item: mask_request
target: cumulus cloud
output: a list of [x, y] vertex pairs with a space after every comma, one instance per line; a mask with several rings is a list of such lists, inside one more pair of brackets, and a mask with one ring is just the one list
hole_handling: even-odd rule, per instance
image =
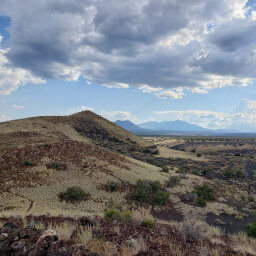
[[3, 122], [9, 120], [9, 118], [7, 116], [3, 115], [0, 114], [0, 122]]
[[130, 0], [123, 2], [112, 0], [107, 2], [103, 0], [79, 0], [71, 3], [67, 0], [40, 0], [36, 1], [3, 0], [2, 12], [11, 17], [10, 38], [8, 42], [9, 51], [6, 55], [13, 66], [27, 70], [43, 78], [76, 80], [81, 76], [110, 87], [118, 87], [125, 88], [132, 86], [155, 93], [159, 97], [181, 98], [184, 94], [183, 90], [191, 90], [195, 93], [206, 93], [209, 89], [227, 86], [244, 86], [256, 77], [256, 40], [255, 11], [251, 10], [244, 0], [207, 0], [203, 1], [195, 0], [174, 1], [164, 0], [144, 0], [140, 1]]
[[134, 121], [136, 120], [136, 116], [130, 113], [131, 112], [123, 111], [101, 111], [100, 114], [101, 115], [106, 118], [112, 121], [121, 120], [127, 120]]
[[167, 111], [154, 111], [153, 113], [157, 116], [157, 120], [175, 120], [177, 119], [200, 125], [206, 128], [217, 129], [221, 129], [225, 128], [227, 129], [248, 132], [256, 132], [256, 101], [247, 99], [243, 99], [233, 110], [233, 111], [229, 113], [209, 111], [207, 110], [191, 110], [177, 111], [173, 110]]
[[9, 95], [10, 93], [14, 91], [21, 86], [30, 83], [35, 84], [44, 83], [45, 81], [40, 78], [35, 76], [29, 71], [22, 68], [14, 67], [11, 65], [6, 56], [7, 55], [9, 50], [7, 49], [1, 49], [1, 44], [2, 38], [0, 34], [0, 95]]

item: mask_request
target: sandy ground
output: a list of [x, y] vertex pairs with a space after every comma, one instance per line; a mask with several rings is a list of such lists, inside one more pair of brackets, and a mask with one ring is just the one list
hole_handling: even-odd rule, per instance
[[169, 158], [177, 158], [190, 159], [196, 161], [207, 161], [209, 160], [205, 157], [204, 156], [198, 157], [194, 154], [189, 152], [182, 151], [170, 149], [162, 146], [158, 146], [159, 154], [160, 157]]

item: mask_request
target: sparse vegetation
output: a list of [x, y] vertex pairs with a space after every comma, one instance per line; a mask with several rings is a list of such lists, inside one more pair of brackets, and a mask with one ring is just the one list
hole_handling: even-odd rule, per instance
[[85, 200], [89, 198], [89, 194], [85, 192], [82, 188], [75, 186], [71, 187], [70, 187], [63, 193], [62, 193], [59, 195], [60, 199], [63, 199], [67, 201], [80, 201]]
[[50, 165], [51, 168], [59, 170], [62, 169], [62, 164], [58, 162], [52, 162]]
[[255, 201], [253, 196], [248, 196], [248, 202], [250, 202], [250, 203]]
[[168, 173], [169, 172], [169, 168], [165, 166], [163, 166], [161, 171], [165, 173]]
[[199, 206], [204, 207], [207, 205], [207, 201], [214, 201], [216, 199], [214, 193], [213, 189], [211, 188], [207, 185], [202, 185], [204, 186], [196, 186], [194, 190], [194, 193], [197, 194], [198, 198], [197, 201], [199, 205]]
[[169, 179], [168, 183], [166, 184], [170, 187], [173, 187], [179, 184], [180, 180], [181, 179], [177, 176], [171, 176]]
[[25, 160], [24, 163], [25, 166], [32, 166], [33, 165], [32, 161], [28, 160]]
[[151, 219], [147, 218], [148, 219], [144, 219], [141, 224], [141, 225], [149, 228], [153, 228], [155, 226], [155, 222]]
[[107, 184], [107, 190], [111, 192], [115, 192], [119, 190], [120, 188], [120, 183], [118, 182], [113, 181], [109, 181]]
[[143, 203], [149, 202], [153, 204], [160, 205], [164, 205], [168, 202], [170, 194], [169, 192], [165, 192], [162, 187], [159, 181], [139, 180], [138, 180], [136, 185], [135, 192], [130, 195], [130, 199]]
[[121, 211], [116, 209], [109, 209], [107, 210], [106, 210], [104, 215], [107, 220], [111, 220], [116, 219], [122, 221], [127, 221], [131, 220], [131, 217], [132, 215], [130, 211], [122, 210]]
[[169, 200], [170, 194], [170, 192], [166, 192], [161, 190], [159, 190], [155, 193], [157, 194], [153, 197], [153, 203], [157, 205], [160, 205], [165, 206]]
[[249, 237], [251, 237], [256, 238], [256, 222], [252, 223], [250, 223], [248, 227], [248, 232], [247, 233]]

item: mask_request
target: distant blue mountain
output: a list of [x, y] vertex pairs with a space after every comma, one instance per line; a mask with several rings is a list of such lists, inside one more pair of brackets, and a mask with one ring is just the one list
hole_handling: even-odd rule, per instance
[[242, 133], [238, 131], [222, 129], [216, 130], [207, 129], [200, 126], [183, 121], [179, 120], [173, 121], [167, 121], [159, 122], [153, 121], [142, 123], [137, 125], [132, 122], [128, 120], [123, 121], [118, 119], [115, 123], [121, 127], [135, 134], [140, 135], [189, 135], [222, 136], [256, 136], [256, 134], [248, 133], [249, 134]]
[[209, 129], [207, 129], [200, 126], [183, 121], [179, 120], [175, 120], [177, 121], [164, 121], [160, 122], [152, 121], [139, 124], [138, 126], [145, 129], [159, 130], [178, 131], [212, 131]]
[[147, 129], [145, 129], [140, 127], [136, 125], [132, 122], [128, 120], [123, 120], [125, 121], [120, 120], [116, 120], [118, 121], [114, 121], [116, 122], [114, 123], [121, 127], [131, 132], [136, 134], [146, 132], [149, 130]]

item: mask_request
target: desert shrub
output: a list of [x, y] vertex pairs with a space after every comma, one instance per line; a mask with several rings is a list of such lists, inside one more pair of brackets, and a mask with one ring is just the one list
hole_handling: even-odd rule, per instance
[[180, 167], [179, 168], [177, 171], [177, 173], [182, 173], [180, 174], [184, 173], [185, 174], [189, 172], [189, 167], [185, 165]]
[[153, 228], [155, 226], [155, 222], [151, 219], [144, 219], [141, 224], [141, 225], [149, 228]]
[[192, 153], [196, 153], [196, 149], [195, 148], [191, 150]]
[[151, 153], [151, 149], [147, 147], [148, 148], [144, 148], [143, 150], [143, 153]]
[[130, 151], [136, 151], [136, 147], [132, 146], [130, 147]]
[[173, 187], [177, 185], [178, 183], [179, 185], [180, 179], [178, 176], [172, 176], [169, 178], [168, 185], [169, 187]]
[[198, 198], [202, 198], [206, 200], [207, 201], [214, 201], [216, 199], [214, 193], [213, 189], [211, 188], [207, 185], [204, 185], [200, 186], [195, 186], [194, 192], [198, 195]]
[[130, 211], [122, 210], [120, 211], [116, 209], [108, 209], [110, 210], [106, 210], [104, 214], [105, 218], [109, 220], [117, 219], [123, 221], [127, 221], [131, 220], [131, 216], [132, 216]]
[[62, 168], [62, 164], [58, 162], [52, 162], [50, 165], [51, 168], [60, 170]]
[[208, 172], [209, 174], [209, 169], [205, 169], [201, 171], [202, 176], [207, 176]]
[[75, 186], [71, 187], [70, 187], [64, 192], [66, 193], [60, 193], [62, 194], [64, 199], [72, 201], [79, 201], [83, 200], [88, 199], [89, 195], [89, 194], [85, 192], [82, 188]]
[[234, 156], [240, 156], [240, 153], [235, 153]]
[[169, 172], [169, 168], [167, 166], [163, 166], [161, 171], [165, 173], [168, 173]]
[[162, 188], [161, 184], [159, 180], [155, 181], [151, 181], [150, 184], [152, 191], [155, 192], [162, 190]]
[[120, 185], [119, 182], [111, 181], [110, 180], [107, 184], [107, 189], [112, 192], [118, 191], [120, 189]]
[[235, 176], [238, 178], [244, 178], [245, 176], [241, 170], [237, 170], [235, 173]]
[[254, 202], [254, 197], [252, 196], [248, 196], [248, 202]]
[[111, 137], [110, 136], [109, 141], [116, 142], [121, 142], [120, 139], [119, 139], [116, 137]]
[[170, 194], [169, 192], [164, 192], [166, 191], [159, 190], [153, 198], [153, 203], [157, 205], [164, 205], [162, 206], [166, 205], [169, 200]]
[[186, 192], [184, 196], [185, 201], [195, 203], [198, 201], [198, 195], [194, 192]]
[[32, 166], [34, 164], [29, 160], [25, 160], [24, 163], [25, 166]]
[[202, 154], [201, 153], [197, 153], [196, 155], [197, 157], [201, 157]]
[[141, 203], [148, 202], [148, 200], [149, 192], [147, 192], [140, 188], [137, 188], [135, 192], [131, 194], [130, 198], [133, 200], [141, 202]]
[[204, 207], [208, 204], [207, 203], [205, 199], [201, 197], [199, 197], [197, 201], [199, 206]]
[[234, 175], [233, 171], [231, 170], [226, 170], [224, 173], [225, 178], [229, 179], [233, 177]]
[[107, 209], [109, 210], [105, 211], [104, 215], [106, 219], [113, 219], [118, 217], [119, 213], [120, 212], [116, 209]]
[[247, 198], [243, 195], [240, 196], [240, 197], [242, 201], [245, 201], [246, 199]]
[[134, 200], [138, 201], [142, 203], [144, 202], [148, 202], [148, 199], [151, 193], [153, 192], [157, 192], [157, 191], [162, 189], [161, 185], [159, 181], [139, 180], [138, 180], [136, 184], [136, 190], [135, 192], [131, 194], [131, 199]]
[[200, 176], [198, 175], [201, 175], [201, 172], [199, 170], [195, 170], [195, 169], [191, 171], [192, 174]]
[[159, 153], [159, 150], [156, 149], [156, 150], [151, 151], [151, 154], [156, 155], [160, 154]]
[[157, 145], [154, 145], [150, 146], [150, 148], [155, 149], [157, 148]]
[[149, 159], [146, 159], [146, 162], [152, 165], [154, 165], [158, 167], [162, 167], [163, 165], [164, 164], [160, 161], [156, 159], [151, 158], [147, 158]]
[[136, 189], [134, 193], [131, 193], [130, 197], [131, 199], [142, 203], [149, 202], [160, 205], [165, 205], [168, 200], [166, 198], [167, 196], [169, 200], [169, 193], [163, 191], [160, 181], [140, 180], [138, 180], [136, 184]]
[[247, 235], [250, 237], [256, 238], [256, 222], [252, 223], [250, 223], [248, 227]]

